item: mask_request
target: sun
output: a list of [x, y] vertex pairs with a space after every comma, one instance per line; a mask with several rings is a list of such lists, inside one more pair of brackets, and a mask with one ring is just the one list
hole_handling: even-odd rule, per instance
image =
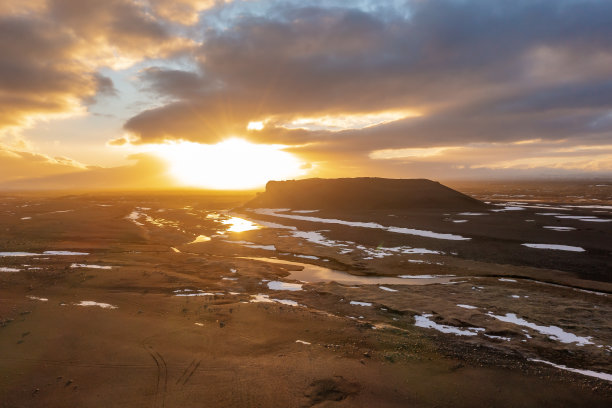
[[298, 158], [291, 154], [282, 150], [284, 146], [274, 145], [254, 144], [238, 138], [231, 138], [214, 145], [209, 145], [183, 141], [153, 145], [149, 145], [147, 150], [166, 161], [169, 166], [169, 173], [180, 186], [205, 188], [225, 190], [236, 190], [257, 188], [263, 186], [268, 180], [293, 178], [303, 174], [302, 164]]

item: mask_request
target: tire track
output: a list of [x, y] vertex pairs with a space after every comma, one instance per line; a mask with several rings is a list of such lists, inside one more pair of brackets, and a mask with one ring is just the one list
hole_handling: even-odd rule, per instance
[[144, 344], [143, 342], [143, 347], [155, 362], [156, 366], [156, 377], [153, 407], [157, 408], [158, 407], [165, 408], [165, 403], [167, 388], [168, 372], [167, 365], [161, 354], [154, 349], [152, 345]]
[[185, 386], [195, 372], [199, 367], [201, 363], [201, 361], [200, 359], [191, 371], [185, 380], [184, 380], [182, 385]]

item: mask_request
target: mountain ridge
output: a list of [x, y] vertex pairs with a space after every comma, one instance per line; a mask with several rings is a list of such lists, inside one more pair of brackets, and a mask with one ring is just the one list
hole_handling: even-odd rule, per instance
[[346, 210], [350, 209], [365, 210], [388, 209], [430, 209], [467, 210], [480, 210], [488, 208], [487, 204], [434, 181], [426, 179], [393, 179], [369, 177], [360, 177], [356, 178], [340, 178], [332, 179], [314, 178], [298, 180], [270, 181], [266, 184], [266, 190], [243, 206], [249, 208], [266, 208], [317, 209], [339, 209]]

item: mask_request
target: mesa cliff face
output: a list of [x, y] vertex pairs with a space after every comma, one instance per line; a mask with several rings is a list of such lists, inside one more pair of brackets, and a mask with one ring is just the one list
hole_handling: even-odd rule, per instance
[[260, 194], [244, 206], [250, 208], [269, 208], [367, 210], [384, 209], [431, 209], [466, 210], [475, 210], [487, 208], [487, 204], [433, 181], [425, 179], [346, 178], [332, 179], [324, 179], [314, 178], [312, 179], [281, 181], [271, 181], [267, 183], [265, 192]]

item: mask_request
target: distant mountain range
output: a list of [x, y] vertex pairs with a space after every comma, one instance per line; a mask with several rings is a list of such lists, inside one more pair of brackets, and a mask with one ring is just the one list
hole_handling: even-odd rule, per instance
[[267, 183], [265, 192], [261, 193], [244, 206], [248, 208], [269, 208], [366, 210], [383, 209], [424, 209], [475, 210], [488, 208], [487, 204], [454, 190], [439, 183], [426, 179], [347, 178], [329, 179], [313, 178], [309, 179], [284, 181], [271, 181]]

